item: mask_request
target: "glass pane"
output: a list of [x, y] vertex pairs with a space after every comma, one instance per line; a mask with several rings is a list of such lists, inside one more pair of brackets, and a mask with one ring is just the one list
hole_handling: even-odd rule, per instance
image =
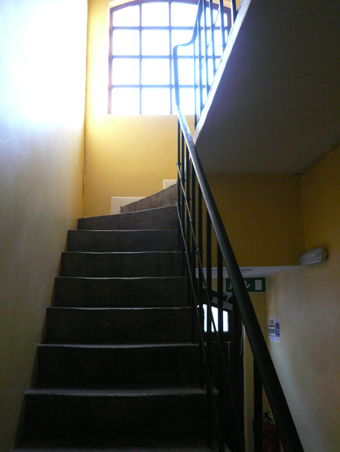
[[142, 84], [152, 84], [157, 85], [162, 84], [166, 84], [166, 85], [170, 83], [170, 78], [169, 59], [142, 59]]
[[169, 55], [169, 32], [165, 30], [143, 30], [142, 33], [142, 55]]
[[113, 30], [112, 41], [112, 55], [139, 55], [139, 30]]
[[151, 2], [149, 3], [144, 3], [142, 6], [142, 26], [158, 26], [156, 27], [165, 26], [169, 26], [169, 8], [167, 2]]
[[135, 84], [139, 84], [139, 59], [127, 59], [115, 58], [112, 62], [112, 84], [129, 85]]
[[130, 6], [122, 8], [123, 9], [115, 10], [113, 13], [113, 25], [116, 26], [139, 26], [139, 5], [133, 5], [135, 6]]
[[179, 2], [173, 2], [171, 5], [171, 26], [187, 26], [194, 27], [197, 11], [197, 5], [191, 4], [187, 4]]
[[170, 114], [170, 89], [160, 88], [142, 88], [142, 114], [156, 114], [154, 115], [163, 114]]
[[112, 106], [111, 110], [112, 114], [118, 115], [134, 115], [139, 114], [139, 88], [113, 88], [112, 91]]
[[[228, 313], [227, 311], [223, 311], [223, 329], [224, 333], [229, 331], [228, 324]], [[216, 328], [218, 327], [218, 310], [215, 306], [211, 308], [213, 318]], [[207, 331], [207, 305], [203, 305], [204, 313], [204, 331]], [[210, 330], [214, 331], [213, 321]]]
[[[178, 44], [182, 44], [186, 43], [190, 41], [192, 36], [192, 30], [176, 30], [172, 31], [172, 47], [173, 47]], [[192, 55], [193, 53], [193, 45], [189, 45], [184, 47], [180, 47], [178, 50], [178, 55]]]
[[223, 49], [222, 42], [222, 36], [221, 31], [219, 28], [217, 31], [216, 29], [214, 34], [215, 46], [215, 56], [221, 56], [222, 54]]
[[193, 60], [191, 59], [179, 59], [178, 64], [179, 83], [182, 85], [193, 85], [194, 83], [194, 69]]
[[[194, 92], [192, 88], [180, 88], [180, 101], [181, 109], [184, 114], [190, 114], [190, 115], [194, 114]], [[174, 90], [173, 91], [173, 113], [176, 114], [176, 106]]]

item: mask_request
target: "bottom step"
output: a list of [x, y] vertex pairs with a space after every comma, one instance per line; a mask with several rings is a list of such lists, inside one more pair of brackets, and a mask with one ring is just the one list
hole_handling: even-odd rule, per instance
[[26, 437], [42, 439], [55, 436], [60, 437], [79, 437], [83, 436], [94, 437], [108, 436], [114, 439], [129, 436], [151, 436], [155, 437], [174, 436], [179, 437], [206, 436], [206, 393], [198, 388], [183, 388], [118, 390], [61, 389], [35, 389], [27, 391], [25, 399], [25, 416], [24, 431]]
[[58, 439], [44, 440], [29, 440], [21, 442], [13, 451], [14, 452], [99, 452], [192, 452], [218, 452], [217, 444], [212, 447], [205, 446], [205, 439], [199, 438], [164, 438], [150, 439], [140, 438], [130, 438], [117, 441], [107, 438], [103, 438], [95, 440], [82, 439], [74, 440], [62, 440]]

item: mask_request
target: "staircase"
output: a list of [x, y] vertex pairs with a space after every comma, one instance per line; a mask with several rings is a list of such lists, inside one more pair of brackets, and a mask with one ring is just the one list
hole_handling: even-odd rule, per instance
[[146, 451], [206, 451], [205, 443], [206, 425], [205, 393], [198, 385], [198, 344], [193, 341], [195, 329], [192, 325], [191, 312], [186, 299], [186, 281], [181, 254], [178, 250], [178, 239], [176, 206], [157, 206], [153, 209], [138, 211], [138, 206], [134, 206], [134, 212], [107, 216], [79, 219], [78, 230], [68, 232], [68, 251], [62, 254], [61, 274], [55, 281], [55, 306], [47, 309], [46, 339], [38, 348], [37, 385], [25, 393], [24, 437], [16, 452], [39, 450], [79, 450]]

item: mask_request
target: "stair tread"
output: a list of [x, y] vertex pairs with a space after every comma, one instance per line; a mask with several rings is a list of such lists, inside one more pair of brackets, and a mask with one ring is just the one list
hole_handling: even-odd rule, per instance
[[44, 452], [88, 452], [90, 448], [95, 452], [187, 452], [206, 452], [219, 450], [215, 447], [210, 448], [205, 445], [205, 439], [199, 438], [175, 438], [171, 437], [159, 438], [140, 438], [130, 437], [126, 439], [108, 439], [103, 437], [94, 439], [85, 438], [75, 439], [31, 440], [27, 440], [20, 443], [12, 452], [31, 452], [35, 451]]
[[47, 307], [48, 310], [56, 310], [60, 311], [62, 310], [71, 311], [69, 310], [78, 311], [95, 311], [93, 312], [101, 311], [99, 312], [108, 311], [112, 312], [117, 311], [121, 312], [128, 311], [171, 311], [169, 312], [178, 311], [189, 311], [192, 309], [187, 306], [179, 306], [169, 307], [165, 306], [145, 307], [99, 307], [64, 307], [55, 306], [51, 307]]
[[51, 348], [55, 347], [66, 348], [77, 348], [100, 349], [106, 348], [109, 349], [132, 349], [138, 348], [142, 349], [153, 348], [157, 349], [158, 348], [168, 348], [183, 347], [188, 348], [190, 347], [195, 348], [199, 345], [195, 343], [184, 343], [161, 343], [139, 344], [141, 343], [135, 344], [77, 344], [71, 343], [67, 344], [61, 343], [42, 343], [38, 344], [38, 347]]
[[35, 387], [26, 391], [26, 395], [45, 396], [64, 396], [101, 397], [130, 397], [167, 396], [178, 395], [182, 396], [189, 395], [200, 395], [205, 396], [205, 390], [195, 386], [182, 386], [160, 387], [139, 385], [135, 388], [133, 387], [101, 388], [69, 387], [56, 388], [44, 387]]
[[123, 280], [129, 282], [134, 281], [157, 280], [157, 281], [173, 279], [186, 280], [186, 276], [177, 275], [171, 276], [130, 276], [132, 277], [126, 276], [101, 276], [97, 277], [91, 276], [76, 276], [62, 275], [55, 278], [60, 279], [93, 280], [98, 281], [105, 280], [116, 281]]

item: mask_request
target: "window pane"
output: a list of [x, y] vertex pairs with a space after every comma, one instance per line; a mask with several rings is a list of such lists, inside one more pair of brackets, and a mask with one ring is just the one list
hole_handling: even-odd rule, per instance
[[142, 88], [142, 114], [170, 114], [170, 90], [163, 88]]
[[115, 58], [112, 62], [112, 84], [129, 85], [135, 84], [139, 84], [139, 61], [136, 59], [127, 59]]
[[116, 26], [139, 26], [139, 5], [134, 5], [136, 6], [128, 6], [118, 10], [115, 10], [113, 14], [113, 25]]
[[169, 60], [167, 59], [142, 59], [142, 84], [151, 84], [155, 85], [164, 84], [168, 85], [170, 83], [170, 79]]
[[[172, 31], [172, 49], [175, 45], [179, 44], [183, 44], [186, 43], [190, 41], [192, 36], [192, 30], [176, 30]], [[193, 53], [193, 45], [189, 45], [185, 47], [180, 47], [178, 50], [178, 55], [192, 55]]]
[[139, 55], [139, 30], [113, 30], [112, 37], [112, 55]]
[[142, 26], [158, 26], [156, 27], [165, 26], [169, 26], [169, 8], [167, 2], [151, 2], [149, 3], [144, 3], [142, 6]]
[[142, 54], [147, 55], [169, 55], [169, 32], [165, 30], [143, 30], [142, 33]]
[[[228, 313], [227, 311], [223, 311], [223, 332], [227, 332], [229, 331], [228, 318]], [[215, 306], [211, 308], [214, 322], [216, 327], [218, 327], [218, 310]], [[204, 313], [204, 331], [207, 331], [207, 305], [203, 305]], [[212, 323], [211, 328], [213, 332], [214, 330], [213, 321]]]
[[197, 5], [192, 4], [188, 4], [177, 2], [171, 3], [171, 26], [188, 26], [193, 27], [195, 22], [197, 11]]
[[112, 91], [112, 103], [111, 110], [112, 114], [118, 114], [122, 115], [127, 114], [139, 114], [139, 88], [113, 88]]
[[193, 85], [194, 83], [194, 69], [193, 60], [191, 59], [179, 59], [178, 64], [179, 83], [182, 85]]
[[[184, 114], [194, 114], [194, 90], [191, 88], [180, 88], [180, 101], [181, 109]], [[176, 114], [175, 89], [174, 91], [173, 89], [173, 113]]]

